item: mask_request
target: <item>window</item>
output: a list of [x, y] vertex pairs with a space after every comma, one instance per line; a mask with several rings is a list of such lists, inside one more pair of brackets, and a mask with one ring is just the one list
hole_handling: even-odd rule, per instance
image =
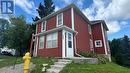
[[95, 47], [102, 47], [102, 41], [100, 40], [96, 40], [95, 43]]
[[58, 37], [57, 33], [56, 31], [56, 33], [48, 34], [47, 37], [47, 41], [46, 48], [56, 48], [57, 46], [57, 35]]
[[92, 30], [91, 32], [91, 25], [88, 24], [88, 30], [91, 35]]
[[44, 36], [40, 36], [39, 45], [39, 49], [43, 49], [44, 47]]
[[63, 25], [63, 13], [61, 13], [57, 15], [57, 26], [59, 26]]
[[41, 32], [45, 31], [46, 29], [46, 21], [43, 21], [42, 24], [41, 28]]
[[72, 48], [72, 38], [70, 33], [68, 33], [68, 47], [71, 48]]

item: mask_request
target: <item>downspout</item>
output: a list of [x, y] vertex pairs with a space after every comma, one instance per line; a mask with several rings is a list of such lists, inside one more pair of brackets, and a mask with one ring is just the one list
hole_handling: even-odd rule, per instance
[[82, 57], [84, 57], [82, 55], [78, 54], [76, 47], [76, 38], [75, 38], [77, 34], [77, 32], [74, 36], [74, 40], [75, 46], [75, 51], [74, 51], [77, 56]]

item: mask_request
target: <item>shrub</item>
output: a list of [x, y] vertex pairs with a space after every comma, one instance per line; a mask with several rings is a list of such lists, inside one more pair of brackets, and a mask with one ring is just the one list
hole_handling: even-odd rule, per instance
[[98, 55], [97, 58], [98, 58], [99, 64], [107, 64], [105, 63], [109, 62], [108, 58], [103, 55]]
[[85, 57], [87, 57], [96, 58], [97, 56], [97, 54], [92, 52], [80, 52], [80, 56], [81, 55]]
[[105, 55], [97, 55], [96, 53], [90, 52], [80, 52], [80, 55], [84, 56], [84, 57], [97, 58], [100, 65], [101, 64], [105, 64], [110, 61], [109, 60]]

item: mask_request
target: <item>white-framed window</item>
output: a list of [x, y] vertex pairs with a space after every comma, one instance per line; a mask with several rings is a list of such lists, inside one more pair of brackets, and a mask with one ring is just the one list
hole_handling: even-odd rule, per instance
[[43, 21], [41, 27], [41, 32], [45, 31], [46, 29], [46, 21]]
[[96, 40], [95, 43], [95, 47], [102, 47], [102, 41], [100, 40]]
[[57, 32], [49, 34], [47, 36], [46, 44], [46, 48], [56, 48], [58, 44], [57, 45], [58, 41], [58, 36]]
[[63, 25], [63, 13], [61, 13], [57, 15], [57, 27]]
[[88, 24], [88, 30], [91, 35], [92, 32], [91, 27], [92, 26]]
[[40, 36], [39, 43], [39, 49], [43, 49], [44, 47], [44, 36]]

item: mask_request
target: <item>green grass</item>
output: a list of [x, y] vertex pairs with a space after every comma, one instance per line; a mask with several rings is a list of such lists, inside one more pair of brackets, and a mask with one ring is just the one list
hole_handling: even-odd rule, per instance
[[[49, 64], [47, 67], [48, 69], [50, 65], [53, 64], [56, 59], [52, 58], [48, 58], [36, 57], [32, 57], [31, 60], [32, 63], [36, 65], [34, 69], [33, 69], [31, 73], [42, 73], [42, 68], [43, 68], [42, 64]], [[23, 61], [22, 57], [18, 57], [17, 60], [16, 59], [16, 57], [8, 56], [0, 56], [0, 60], [3, 60], [1, 61], [0, 62], [0, 68], [7, 66], [12, 66], [13, 64], [14, 66], [15, 60], [17, 65], [18, 64], [23, 63]]]
[[2, 67], [14, 65], [14, 63], [19, 64], [23, 62], [22, 58], [20, 57], [19, 56], [16, 61], [16, 58], [17, 57], [5, 56], [0, 56], [0, 60], [3, 60], [1, 61], [0, 62], [0, 69]]
[[123, 67], [113, 63], [101, 64], [95, 64], [97, 65], [93, 64], [95, 65], [89, 64], [78, 64], [70, 63], [72, 64], [68, 64], [60, 73], [130, 73], [130, 69]]
[[31, 61], [32, 62], [37, 66], [30, 72], [33, 73], [43, 73], [42, 70], [43, 66], [41, 65], [46, 64], [50, 64], [46, 67], [49, 68], [50, 65], [54, 63], [55, 59], [51, 58], [44, 58], [39, 57], [35, 58], [32, 58]]

